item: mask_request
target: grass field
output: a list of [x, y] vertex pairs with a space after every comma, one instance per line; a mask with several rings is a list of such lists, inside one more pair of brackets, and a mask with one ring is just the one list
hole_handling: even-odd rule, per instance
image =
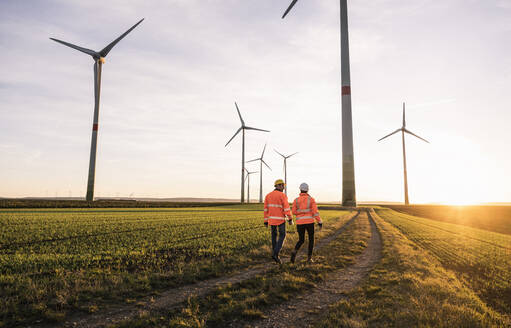
[[[375, 267], [366, 280], [357, 288], [346, 294], [346, 299], [331, 306], [328, 314], [315, 327], [449, 327], [511, 327], [511, 321], [509, 315], [511, 311], [508, 307], [506, 313], [502, 314], [487, 306], [476, 294], [475, 290], [467, 286], [453, 271], [446, 269], [439, 260], [428, 251], [429, 247], [423, 248], [412, 239], [423, 240], [418, 237], [425, 228], [420, 228], [412, 224], [408, 225], [405, 220], [394, 216], [396, 212], [387, 209], [378, 211], [383, 217], [374, 217], [383, 240], [382, 260]], [[407, 233], [403, 233], [389, 222], [399, 223], [401, 227], [407, 226]], [[428, 220], [435, 224], [439, 222]]]
[[[0, 284], [2, 292], [0, 299], [0, 326], [28, 323], [36, 319], [50, 322], [62, 320], [71, 311], [96, 312], [111, 303], [132, 302], [138, 297], [147, 295], [159, 290], [225, 274], [240, 268], [269, 260], [269, 234], [263, 225], [261, 205], [231, 205], [218, 207], [147, 209], [8, 209], [0, 210]], [[347, 213], [343, 211], [322, 211], [325, 228], [320, 237], [332, 231], [331, 226]], [[284, 252], [288, 251], [289, 245], [296, 239], [295, 226], [288, 228], [290, 235]]]
[[444, 267], [451, 270], [484, 301], [498, 311], [509, 314], [511, 307], [511, 236], [466, 226], [417, 217], [387, 209], [376, 210], [381, 218], [390, 223], [402, 232], [405, 236], [437, 257]]
[[[261, 204], [176, 208], [0, 209], [0, 327], [26, 326], [38, 321], [51, 324], [68, 318], [71, 314], [103, 311], [113, 305], [119, 306], [137, 303], [146, 296], [157, 296], [159, 292], [214, 277], [220, 277], [243, 268], [269, 262], [270, 233], [263, 225]], [[452, 327], [511, 327], [511, 235], [492, 231], [502, 229], [498, 219], [484, 229], [476, 228], [466, 220], [455, 225], [451, 207], [443, 215], [433, 211], [431, 206], [428, 211], [438, 219], [424, 218], [386, 208], [377, 208], [375, 220], [383, 240], [383, 258], [356, 289], [346, 293], [347, 299], [331, 306], [319, 322], [317, 327], [407, 327], [411, 326]], [[262, 317], [267, 309], [297, 297], [324, 280], [327, 274], [353, 263], [355, 255], [362, 252], [370, 235], [367, 219], [355, 221], [335, 240], [317, 252], [318, 263], [311, 266], [285, 264], [266, 273], [190, 299], [175, 310], [152, 313], [121, 323], [119, 327], [222, 327], [223, 322], [242, 321], [248, 324]], [[317, 236], [318, 240], [332, 233], [348, 220], [349, 212], [321, 207], [320, 211], [326, 227]], [[296, 226], [288, 226], [288, 234], [282, 255], [286, 258], [297, 239]], [[474, 207], [472, 218], [483, 217], [481, 213], [505, 213], [502, 209], [486, 207], [484, 212]], [[424, 211], [421, 207], [406, 211]]]
[[428, 218], [440, 221], [466, 225], [491, 231], [503, 233], [507, 234], [511, 234], [511, 206], [458, 206], [436, 205], [415, 205], [411, 206], [399, 205], [388, 205], [387, 207], [400, 212], [420, 217]]

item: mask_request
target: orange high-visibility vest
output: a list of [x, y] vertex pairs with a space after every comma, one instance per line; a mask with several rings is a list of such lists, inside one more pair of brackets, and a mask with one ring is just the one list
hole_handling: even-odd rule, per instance
[[278, 190], [275, 190], [266, 195], [264, 205], [264, 222], [268, 222], [270, 226], [271, 225], [279, 225], [284, 223], [287, 215], [291, 216], [290, 208], [287, 196], [282, 192]]
[[319, 223], [322, 223], [317, 207], [315, 200], [310, 196], [306, 193], [300, 193], [300, 196], [294, 200], [293, 204], [292, 209], [293, 214], [296, 215], [296, 222], [299, 226], [299, 224], [307, 224], [314, 223], [315, 220]]

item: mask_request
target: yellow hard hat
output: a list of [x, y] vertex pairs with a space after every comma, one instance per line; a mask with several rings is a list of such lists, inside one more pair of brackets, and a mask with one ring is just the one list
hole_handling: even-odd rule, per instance
[[276, 186], [280, 184], [285, 184], [283, 180], [281, 179], [279, 179], [275, 181], [274, 186]]

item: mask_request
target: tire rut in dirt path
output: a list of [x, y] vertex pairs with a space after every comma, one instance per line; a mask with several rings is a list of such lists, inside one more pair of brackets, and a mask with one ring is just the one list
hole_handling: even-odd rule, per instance
[[303, 295], [298, 299], [286, 302], [265, 313], [266, 318], [249, 324], [245, 323], [236, 323], [228, 327], [236, 327], [273, 328], [284, 327], [288, 328], [297, 327], [308, 327], [313, 325], [317, 322], [319, 317], [328, 310], [328, 306], [344, 298], [344, 293], [356, 287], [363, 279], [381, 259], [382, 243], [380, 234], [368, 210], [367, 217], [369, 221], [371, 229], [371, 237], [365, 250], [355, 258], [354, 264], [336, 272], [329, 274], [326, 280], [311, 291]]
[[[113, 307], [97, 314], [83, 315], [79, 315], [68, 319], [57, 327], [87, 328], [97, 328], [129, 319], [134, 317], [142, 311], [150, 311], [164, 309], [170, 309], [177, 306], [192, 296], [200, 296], [212, 291], [216, 288], [230, 284], [235, 284], [254, 277], [275, 267], [275, 263], [269, 262], [270, 263], [261, 264], [244, 269], [233, 274], [216, 278], [206, 280], [193, 284], [180, 287], [162, 292], [160, 295], [146, 298], [141, 300], [145, 305], [140, 306], [134, 305], [127, 305], [120, 307]], [[359, 215], [361, 211], [357, 211], [350, 219], [331, 235], [320, 240], [315, 249], [320, 249], [338, 237]], [[43, 325], [37, 327], [55, 327], [55, 325]], [[297, 259], [302, 258], [299, 255]]]

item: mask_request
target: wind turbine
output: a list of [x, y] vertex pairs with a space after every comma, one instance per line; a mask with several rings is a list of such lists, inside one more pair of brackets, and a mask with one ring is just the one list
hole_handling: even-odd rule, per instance
[[[348, 18], [347, 17], [347, 0], [340, 0], [340, 24], [341, 66], [341, 71], [342, 117], [342, 157], [343, 179], [342, 206], [356, 206], [355, 176], [354, 171], [353, 133], [352, 122], [351, 97], [350, 67], [349, 56]], [[298, 0], [293, 0], [281, 18], [287, 17], [286, 16]]]
[[249, 172], [245, 167], [245, 170], [247, 174], [245, 178], [246, 181], [248, 178], [247, 193], [247, 203], [250, 203], [250, 175], [253, 174], [258, 173], [258, 171], [253, 172]]
[[259, 199], [259, 203], [262, 203], [263, 201], [262, 194], [263, 196], [262, 181], [262, 175], [263, 169], [262, 171], [262, 166], [263, 162], [271, 171], [271, 169], [268, 165], [264, 160], [264, 156], [266, 145], [265, 143], [265, 145], [260, 158], [258, 158], [251, 160], [247, 162], [260, 161], [260, 172], [259, 170], [260, 176], [260, 182]]
[[379, 141], [380, 141], [388, 137], [401, 131], [402, 133], [402, 139], [403, 157], [404, 179], [405, 204], [405, 205], [409, 205], [408, 189], [407, 172], [406, 158], [405, 143], [405, 133], [411, 134], [412, 135], [428, 143], [430, 142], [428, 141], [406, 129], [405, 112], [405, 103], [403, 103], [403, 116], [402, 127], [378, 140]]
[[242, 132], [242, 158], [241, 179], [241, 203], [244, 203], [244, 184], [245, 178], [244, 180], [245, 162], [245, 130], [254, 130], [266, 132], [270, 132], [271, 131], [250, 127], [245, 125], [245, 123], [240, 113], [237, 103], [235, 102], [236, 109], [238, 113], [241, 122], [241, 126], [236, 132], [232, 138], [226, 143], [225, 147], [233, 140], [240, 131]]
[[273, 150], [279, 154], [279, 155], [283, 157], [284, 161], [284, 172], [285, 180], [284, 178], [285, 184], [285, 193], [287, 197], [287, 159], [299, 153], [297, 151], [296, 153], [286, 156], [282, 154], [276, 150], [275, 149]]
[[85, 48], [80, 47], [70, 43], [53, 38], [50, 39], [84, 53], [90, 55], [94, 60], [94, 89], [95, 101], [93, 123], [90, 156], [88, 178], [86, 198], [87, 201], [93, 201], [94, 195], [95, 167], [96, 161], [97, 139], [98, 130], [99, 110], [101, 83], [101, 78], [102, 66], [105, 62], [105, 58], [115, 45], [136, 27], [145, 19], [142, 19], [109, 44], [99, 52]]

